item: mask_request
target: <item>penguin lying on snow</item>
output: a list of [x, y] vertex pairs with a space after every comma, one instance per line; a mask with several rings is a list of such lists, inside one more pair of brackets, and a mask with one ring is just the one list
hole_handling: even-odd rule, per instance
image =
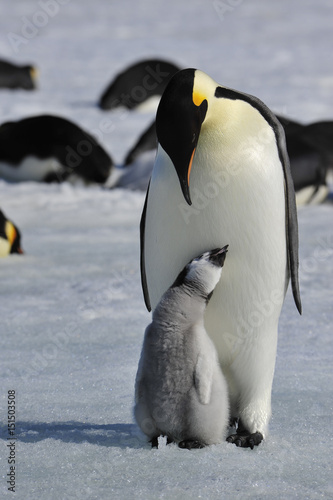
[[129, 109], [133, 109], [137, 107], [148, 99], [154, 96], [161, 96], [168, 82], [173, 74], [179, 70], [177, 66], [170, 62], [158, 59], [153, 59], [149, 60], [144, 60], [132, 65], [117, 75], [104, 92], [100, 98], [99, 105], [103, 110], [109, 110], [114, 109], [120, 106], [124, 106]]
[[318, 203], [324, 201], [327, 197], [329, 190], [326, 179], [329, 171], [333, 169], [333, 121], [327, 121], [315, 122], [307, 125], [301, 124], [284, 117], [279, 116], [279, 120], [285, 128], [288, 154], [290, 159], [291, 171], [295, 189], [297, 196], [297, 204], [312, 203]]
[[0, 127], [0, 177], [10, 182], [27, 181], [42, 181], [49, 182], [54, 181], [61, 182], [72, 176], [83, 178], [86, 182], [104, 183], [109, 175], [113, 164], [111, 158], [92, 136], [70, 121], [60, 117], [48, 115], [43, 115], [23, 119], [17, 122], [7, 122]]
[[6, 61], [0, 60], [0, 88], [7, 88], [12, 89], [21, 88], [27, 90], [32, 90], [36, 88], [37, 72], [36, 68], [30, 65], [18, 66]]
[[140, 427], [150, 440], [153, 447], [157, 447], [159, 435], [167, 436], [168, 443], [176, 441], [181, 448], [201, 448], [206, 445], [219, 443], [224, 439], [228, 423], [229, 408], [226, 382], [220, 368], [215, 347], [205, 331], [203, 320], [206, 307], [220, 278], [228, 246], [202, 254], [186, 265], [173, 284], [163, 295], [153, 314], [153, 320], [146, 330], [135, 385], [135, 417]]
[[0, 212], [0, 257], [5, 257], [10, 254], [16, 253], [23, 254], [23, 251], [21, 247], [21, 235], [19, 229], [9, 220], [5, 216], [1, 209]]
[[187, 69], [177, 73], [170, 81], [159, 104], [156, 119], [158, 149], [141, 220], [141, 269], [142, 283], [147, 309], [155, 310], [162, 296], [172, 283], [172, 279], [190, 259], [209, 248], [217, 247], [222, 239], [229, 242], [231, 252], [225, 269], [223, 283], [218, 283], [205, 312], [205, 326], [217, 349], [222, 370], [227, 380], [231, 405], [231, 417], [239, 421], [237, 433], [229, 437], [229, 441], [244, 447], [259, 443], [266, 435], [271, 414], [271, 393], [277, 346], [278, 322], [290, 276], [296, 306], [301, 313], [301, 304], [298, 280], [298, 231], [295, 195], [286, 148], [283, 128], [272, 112], [258, 98], [221, 86], [201, 70]]

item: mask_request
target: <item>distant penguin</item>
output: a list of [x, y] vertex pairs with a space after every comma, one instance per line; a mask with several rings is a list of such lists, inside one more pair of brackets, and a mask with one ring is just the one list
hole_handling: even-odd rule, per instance
[[169, 80], [179, 69], [176, 65], [170, 62], [158, 59], [144, 60], [132, 65], [117, 75], [103, 93], [99, 102], [99, 106], [104, 110], [110, 110], [122, 106], [131, 109], [137, 108], [141, 104], [154, 96], [161, 96]]
[[123, 165], [127, 166], [133, 163], [139, 156], [148, 151], [155, 150], [157, 147], [156, 124], [155, 119], [152, 124], [147, 128], [139, 138], [135, 144], [130, 150], [127, 154]]
[[298, 227], [294, 188], [287, 153], [283, 128], [273, 113], [258, 98], [221, 86], [205, 73], [195, 69], [187, 69], [177, 73], [170, 81], [162, 97], [157, 111], [156, 122], [158, 149], [141, 220], [141, 268], [142, 284], [147, 308], [155, 310], [162, 296], [172, 283], [172, 279], [192, 257], [209, 248], [217, 247], [222, 238], [229, 243], [231, 252], [224, 273], [223, 283], [218, 284], [205, 313], [205, 326], [217, 349], [222, 369], [228, 383], [231, 406], [231, 417], [238, 421], [237, 433], [227, 439], [239, 446], [246, 447], [258, 444], [267, 434], [271, 411], [271, 393], [275, 364], [279, 318], [290, 277], [296, 306], [301, 313], [301, 304], [298, 280]]
[[0, 88], [4, 88], [15, 89], [19, 88], [27, 90], [31, 90], [35, 89], [37, 85], [37, 71], [35, 67], [30, 65], [20, 66], [11, 63], [6, 61], [0, 60]]
[[207, 305], [220, 278], [227, 250], [226, 246], [203, 254], [187, 264], [172, 285], [164, 294], [154, 311], [152, 322], [146, 329], [135, 385], [135, 418], [142, 431], [146, 434], [154, 447], [158, 445], [158, 436], [167, 436], [168, 443], [175, 441], [182, 448], [201, 448], [207, 445], [220, 443], [225, 437], [229, 415], [227, 385], [219, 365], [216, 350], [204, 327], [204, 313]]
[[11, 221], [7, 219], [1, 209], [0, 212], [0, 257], [5, 257], [10, 254], [16, 253], [23, 254], [23, 251], [21, 247], [21, 234], [18, 228]]
[[297, 204], [319, 203], [325, 200], [329, 192], [327, 184], [327, 177], [328, 171], [333, 169], [333, 122], [329, 121], [316, 122], [306, 125], [290, 120], [287, 118], [279, 116], [279, 120], [284, 127], [286, 135], [288, 153], [290, 160], [291, 172], [296, 193]]
[[42, 115], [23, 119], [17, 122], [7, 122], [0, 127], [0, 177], [10, 182], [28, 181], [61, 182], [68, 179], [79, 177], [87, 182], [104, 183], [109, 175], [113, 164], [110, 157], [94, 138], [75, 124], [64, 118], [48, 115]]

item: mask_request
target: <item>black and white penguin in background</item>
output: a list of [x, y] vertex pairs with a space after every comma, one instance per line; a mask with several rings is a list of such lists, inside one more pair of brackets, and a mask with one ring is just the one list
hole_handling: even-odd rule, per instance
[[0, 208], [0, 257], [5, 257], [11, 254], [17, 253], [18, 254], [22, 254], [24, 253], [21, 247], [21, 234], [19, 230], [16, 225], [7, 218]]
[[325, 201], [328, 197], [330, 193], [329, 184], [333, 169], [333, 121], [320, 121], [307, 124], [303, 124], [293, 121], [286, 117], [278, 116], [279, 120], [283, 126], [285, 131], [288, 154], [290, 160], [291, 172], [295, 188], [297, 205], [312, 204], [317, 204]]
[[271, 415], [271, 394], [277, 346], [278, 322], [290, 276], [296, 306], [301, 313], [301, 304], [298, 280], [298, 230], [295, 197], [282, 126], [271, 111], [258, 98], [221, 86], [206, 74], [196, 69], [187, 69], [177, 73], [170, 81], [160, 101], [156, 119], [158, 149], [141, 221], [141, 264], [143, 289], [147, 307], [154, 310], [173, 279], [190, 259], [209, 248], [219, 247], [227, 240], [229, 244], [229, 258], [224, 270], [223, 286], [219, 283], [205, 312], [205, 326], [217, 349], [221, 366], [228, 383], [232, 419], [238, 422], [238, 430], [227, 439], [242, 447], [257, 445], [266, 436]]
[[134, 415], [139, 426], [148, 437], [153, 447], [158, 447], [158, 436], [167, 436], [167, 443], [175, 441], [183, 449], [201, 448], [207, 445], [220, 443], [225, 438], [229, 420], [229, 408], [227, 384], [220, 368], [216, 350], [204, 327], [204, 313], [207, 305], [220, 278], [227, 250], [226, 246], [205, 253], [189, 262], [180, 273], [174, 283], [165, 293], [154, 311], [152, 322], [146, 330], [136, 379]]
[[109, 176], [113, 164], [112, 160], [105, 150], [99, 145], [93, 137], [74, 123], [64, 118], [50, 115], [41, 115], [25, 118], [16, 122], [7, 122], [0, 126], [0, 178], [10, 182], [30, 181], [45, 182], [61, 182], [67, 180], [75, 180], [79, 178], [89, 183], [104, 183]]
[[160, 59], [145, 59], [134, 64], [126, 68], [115, 77], [104, 91], [99, 101], [100, 108], [104, 110], [111, 110], [122, 106], [128, 109], [136, 109], [143, 103], [152, 98], [161, 96], [168, 82], [175, 72], [180, 68], [171, 62]]
[[0, 60], [0, 88], [18, 89], [19, 88], [26, 90], [34, 90], [37, 86], [37, 77], [38, 73], [37, 69], [33, 66], [29, 65], [19, 66], [4, 60]]

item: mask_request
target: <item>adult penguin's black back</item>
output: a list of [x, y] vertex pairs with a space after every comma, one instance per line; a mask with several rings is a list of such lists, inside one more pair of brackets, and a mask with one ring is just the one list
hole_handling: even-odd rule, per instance
[[6, 61], [0, 60], [0, 88], [5, 88], [14, 89], [21, 88], [25, 90], [32, 90], [36, 88], [37, 72], [36, 68], [30, 65], [19, 66]]
[[139, 62], [130, 66], [116, 76], [115, 78], [105, 90], [100, 98], [99, 105], [103, 110], [110, 110], [120, 106], [124, 106], [129, 109], [134, 109], [152, 96], [161, 96], [170, 79], [179, 69], [176, 65], [170, 62], [159, 59], [148, 59]]
[[23, 119], [16, 122], [7, 122], [0, 127], [0, 177], [10, 181], [26, 180], [47, 181], [64, 181], [71, 175], [76, 175], [88, 182], [104, 183], [109, 176], [113, 163], [109, 155], [96, 141], [91, 135], [72, 122], [64, 118], [51, 115], [42, 115]]

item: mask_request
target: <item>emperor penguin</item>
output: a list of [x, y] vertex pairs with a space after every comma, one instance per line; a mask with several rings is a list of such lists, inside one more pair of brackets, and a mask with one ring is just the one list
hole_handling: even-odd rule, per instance
[[177, 73], [170, 81], [161, 99], [156, 116], [158, 148], [140, 224], [141, 240], [141, 274], [146, 307], [154, 311], [162, 296], [172, 283], [172, 279], [190, 259], [207, 249], [219, 246], [222, 238], [229, 243], [230, 256], [224, 274], [223, 285], [219, 283], [205, 313], [205, 326], [217, 349], [221, 366], [227, 380], [232, 420], [239, 423], [236, 432], [227, 439], [241, 447], [257, 445], [266, 437], [271, 413], [271, 391], [275, 365], [279, 318], [290, 276], [294, 299], [298, 310], [301, 314], [301, 303], [298, 279], [298, 228], [295, 195], [286, 148], [283, 127], [265, 104], [255, 97], [220, 85], [202, 71], [195, 69], [186, 69]]
[[38, 69], [35, 66], [29, 65], [20, 66], [4, 60], [0, 60], [0, 88], [18, 89], [19, 88], [26, 90], [33, 90], [37, 88]]
[[11, 254], [17, 253], [18, 254], [22, 254], [24, 253], [21, 247], [21, 234], [19, 230], [15, 224], [9, 220], [7, 218], [0, 208], [0, 257], [5, 257]]
[[220, 278], [227, 250], [227, 246], [204, 253], [185, 266], [169, 289], [165, 292], [153, 313], [152, 323], [146, 329], [136, 380], [134, 413], [138, 424], [151, 441], [153, 447], [158, 447], [158, 437], [162, 435], [167, 436], [167, 443], [175, 441], [182, 448], [201, 448], [207, 445], [220, 443], [224, 439], [228, 425], [229, 407], [227, 385], [219, 364], [216, 350], [204, 327], [204, 313], [207, 305]]
[[293, 181], [296, 194], [296, 201], [297, 205], [310, 204], [317, 204], [325, 201], [329, 194], [328, 176], [333, 167], [333, 121], [327, 121], [315, 122], [308, 124], [302, 124], [280, 116], [279, 120], [284, 127], [286, 138], [287, 147]]
[[0, 178], [12, 182], [32, 181], [41, 182], [61, 182], [67, 180], [83, 179], [85, 183], [105, 183], [108, 178], [113, 167], [113, 161], [107, 152], [96, 141], [91, 135], [74, 123], [62, 117], [50, 115], [39, 115], [22, 119], [16, 122], [6, 122], [0, 126]]

